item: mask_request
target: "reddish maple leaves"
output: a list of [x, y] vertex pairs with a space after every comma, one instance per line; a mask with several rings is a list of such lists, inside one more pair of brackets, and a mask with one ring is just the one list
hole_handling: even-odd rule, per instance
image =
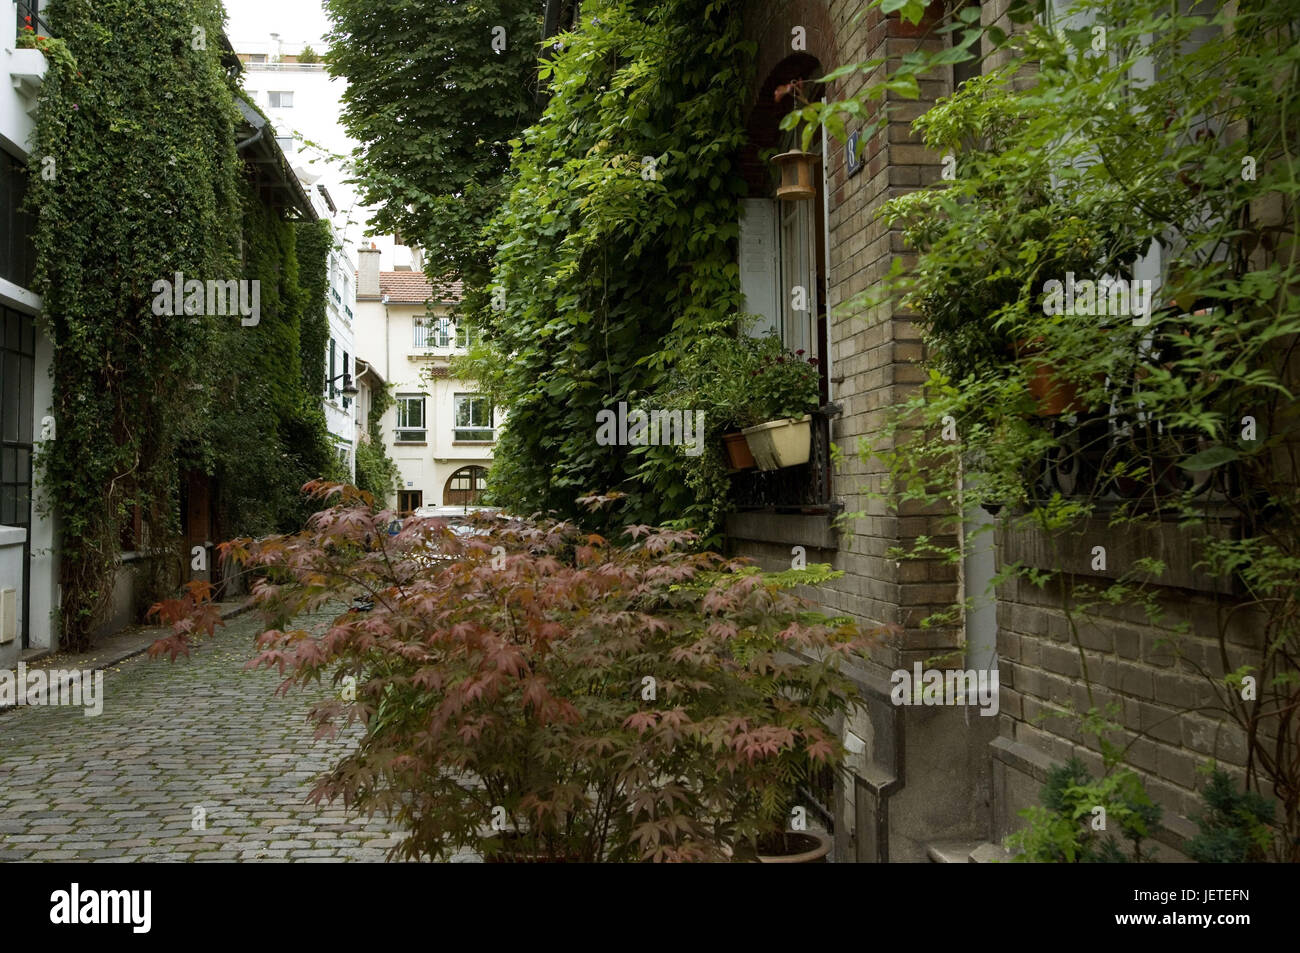
[[[619, 540], [608, 540], [567, 523], [485, 518], [458, 534], [442, 520], [406, 519], [394, 535], [387, 530], [397, 516], [353, 489], [321, 483], [307, 489], [328, 505], [300, 534], [226, 544], [222, 556], [257, 576], [252, 599], [267, 622], [251, 665], [276, 667], [290, 684], [334, 684], [340, 696], [313, 706], [311, 716], [323, 733], [355, 721], [366, 727], [360, 743], [319, 784], [313, 794], [388, 815], [412, 829], [394, 856], [442, 856], [466, 846], [492, 856], [594, 860], [702, 860], [730, 858], [734, 846], [781, 826], [797, 786], [818, 763], [836, 763], [841, 749], [827, 722], [852, 704], [853, 686], [836, 670], [840, 658], [865, 651], [869, 640], [851, 627], [818, 617], [783, 583], [742, 561], [696, 551], [691, 533], [635, 525]], [[204, 592], [196, 589], [155, 609], [174, 629], [172, 656], [215, 624]], [[338, 615], [322, 632], [291, 628], [292, 618], [325, 605], [337, 605]], [[374, 604], [367, 613], [344, 608], [357, 597]]]

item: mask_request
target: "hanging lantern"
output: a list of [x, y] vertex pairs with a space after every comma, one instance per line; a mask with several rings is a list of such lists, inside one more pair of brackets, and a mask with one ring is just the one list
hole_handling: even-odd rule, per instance
[[785, 201], [796, 201], [810, 199], [815, 196], [814, 169], [818, 159], [817, 154], [796, 150], [792, 150], [772, 157], [780, 170], [780, 182], [776, 194], [778, 199]]

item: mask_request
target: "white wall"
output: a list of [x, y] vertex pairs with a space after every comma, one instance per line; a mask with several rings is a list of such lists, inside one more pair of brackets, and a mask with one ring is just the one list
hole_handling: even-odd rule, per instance
[[[381, 249], [381, 269], [388, 270], [409, 267], [418, 272], [422, 267], [418, 254], [408, 247], [395, 245], [392, 235], [365, 236], [374, 209], [359, 205], [356, 189], [345, 181], [352, 176], [350, 160], [330, 158], [334, 156], [348, 157], [358, 144], [348, 136], [340, 121], [345, 80], [331, 77], [321, 64], [268, 63], [244, 65], [243, 86], [255, 103], [271, 120], [279, 137], [287, 137], [296, 133], [320, 147], [314, 147], [299, 141], [288, 154], [290, 164], [320, 178], [309, 187], [314, 191], [317, 184], [324, 184], [339, 211], [329, 216], [348, 248], [355, 249], [372, 241]], [[269, 38], [265, 42], [236, 41], [237, 53], [275, 53]], [[292, 108], [272, 108], [269, 94], [273, 91], [293, 92]], [[297, 54], [301, 44], [285, 45], [283, 52]], [[316, 46], [317, 52], [324, 52], [324, 46]]]
[[[17, 6], [13, 3], [0, 3], [0, 58], [7, 80], [0, 91], [0, 146], [17, 158], [27, 158], [34, 126], [35, 98], [47, 66], [40, 51], [16, 48]], [[58, 639], [58, 562], [53, 519], [40, 515], [44, 498], [36, 467], [32, 501], [31, 560], [26, 569], [30, 576], [29, 637], [32, 648], [56, 648]], [[52, 391], [51, 375], [52, 351], [49, 340], [41, 333], [38, 320], [33, 395], [33, 433], [38, 454], [43, 419], [51, 413]], [[28, 290], [0, 278], [0, 302], [18, 310], [34, 315], [40, 312], [41, 298]], [[21, 558], [15, 563], [11, 553], [0, 562], [0, 588], [15, 588], [21, 597], [22, 583]]]
[[[422, 444], [396, 443], [397, 407], [390, 408], [380, 422], [387, 452], [401, 472], [400, 489], [422, 491], [424, 505], [442, 505], [445, 483], [456, 470], [469, 465], [490, 467], [493, 445], [454, 441], [454, 394], [476, 392], [471, 383], [450, 378], [422, 379], [422, 372], [431, 367], [446, 366], [448, 357], [464, 352], [456, 347], [417, 349], [414, 345], [414, 320], [426, 314], [424, 305], [359, 301], [358, 306], [358, 333], [365, 344], [383, 342], [387, 344], [368, 357], [389, 383], [392, 395], [425, 393], [427, 440]], [[449, 309], [438, 306], [434, 314], [445, 315]], [[498, 412], [494, 422], [499, 428], [502, 415]]]
[[[329, 321], [329, 334], [335, 345], [335, 364], [332, 374], [329, 367], [328, 341], [325, 357], [327, 381], [346, 372], [355, 381], [356, 374], [355, 299], [355, 265], [343, 249], [336, 246], [331, 252], [327, 267], [328, 289], [326, 309]], [[330, 399], [328, 385], [323, 401], [328, 428], [333, 438], [336, 449], [346, 451], [350, 478], [355, 481], [355, 443], [357, 423], [357, 405], [355, 400], [345, 400], [339, 392], [344, 383], [342, 379], [334, 384], [335, 397]], [[339, 293], [339, 301], [335, 301], [334, 292]], [[346, 366], [343, 361], [344, 353], [348, 356]]]

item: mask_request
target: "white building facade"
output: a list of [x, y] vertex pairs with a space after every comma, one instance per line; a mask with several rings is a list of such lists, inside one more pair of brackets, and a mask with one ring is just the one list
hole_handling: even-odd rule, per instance
[[374, 353], [365, 358], [386, 384], [395, 402], [385, 413], [380, 423], [386, 451], [401, 471], [397, 508], [407, 514], [421, 507], [477, 505], [484, 490], [501, 417], [488, 398], [467, 381], [451, 377], [450, 358], [467, 353], [470, 342], [468, 329], [456, 325], [450, 313], [459, 298], [459, 287], [433, 289], [421, 272], [408, 270], [380, 271], [381, 250], [367, 247], [358, 251], [358, 335]]
[[350, 482], [355, 480], [355, 447], [358, 421], [356, 395], [344, 392], [356, 388], [356, 340], [354, 327], [356, 299], [354, 265], [345, 248], [337, 242], [331, 247], [327, 268], [328, 289], [326, 309], [329, 322], [329, 336], [325, 358], [326, 366], [324, 404], [326, 419], [336, 455], [347, 470]]
[[[38, 94], [48, 67], [44, 55], [36, 49], [19, 49], [16, 42], [21, 23], [18, 3], [0, 3], [0, 51], [7, 80], [0, 92], [0, 284], [0, 669], [12, 669], [25, 651], [53, 650], [58, 645], [58, 556], [53, 518], [41, 516], [41, 491], [35, 480], [34, 458], [43, 440], [55, 436], [57, 423], [52, 417], [51, 346], [40, 325], [41, 298], [30, 290], [34, 253], [31, 237], [35, 224], [31, 216], [20, 210], [27, 189], [29, 156]], [[37, 24], [39, 32], [50, 34], [48, 24]]]

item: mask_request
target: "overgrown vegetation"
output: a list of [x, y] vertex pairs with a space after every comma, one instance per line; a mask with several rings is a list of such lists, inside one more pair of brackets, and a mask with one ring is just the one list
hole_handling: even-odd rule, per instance
[[[1008, 838], [1008, 845], [1018, 851], [1014, 859], [1021, 862], [1073, 863], [1120, 863], [1154, 860], [1154, 853], [1143, 851], [1142, 845], [1156, 830], [1163, 810], [1151, 801], [1138, 776], [1130, 770], [1115, 765], [1100, 779], [1094, 778], [1080, 759], [1072, 758], [1064, 764], [1052, 767], [1040, 794], [1042, 804], [1022, 811], [1028, 825]], [[1121, 845], [1121, 841], [1128, 841], [1128, 853]]]
[[[312, 718], [323, 734], [360, 722], [366, 735], [317, 783], [314, 800], [337, 798], [367, 814], [382, 813], [411, 831], [390, 853], [396, 859], [442, 858], [468, 848], [490, 860], [653, 861], [752, 859], [758, 838], [782, 830], [813, 770], [839, 764], [844, 753], [829, 723], [853, 707], [856, 690], [839, 666], [862, 655], [869, 641], [850, 624], [812, 612], [790, 589], [834, 577], [828, 566], [771, 574], [696, 548], [689, 533], [636, 526], [610, 540], [565, 523], [479, 516], [472, 534], [457, 534], [442, 520], [407, 519], [395, 536], [387, 531], [395, 516], [352, 488], [314, 484], [314, 497], [334, 503], [297, 535], [227, 543], [222, 555], [260, 576], [253, 597], [266, 625], [255, 664], [285, 671], [287, 684], [332, 683], [340, 696], [312, 706]], [[157, 608], [176, 633], [150, 650], [175, 657], [220, 621], [191, 594]], [[374, 606], [367, 612], [347, 611], [317, 632], [289, 627], [299, 614], [362, 596]]]
[[381, 507], [387, 506], [400, 487], [400, 471], [395, 462], [387, 455], [381, 427], [382, 416], [395, 401], [387, 390], [372, 389], [367, 422], [367, 435], [369, 439], [358, 442], [356, 450], [356, 487], [362, 491], [369, 493]]
[[[212, 0], [53, 0], [49, 12], [71, 59], [57, 58], [42, 88], [31, 157], [31, 206], [38, 212], [36, 290], [43, 295], [43, 328], [53, 345], [53, 411], [57, 436], [41, 447], [38, 480], [61, 532], [62, 646], [84, 650], [109, 604], [125, 526], [138, 506], [145, 530], [137, 546], [152, 556], [159, 587], [175, 585], [181, 571], [179, 485], [182, 472], [193, 468], [223, 476], [234, 532], [289, 527], [302, 505], [294, 492], [305, 480], [322, 474], [323, 423], [302, 393], [299, 314], [304, 296], [298, 282], [293, 230], [255, 202], [236, 148], [236, 89], [220, 62], [221, 4]], [[243, 328], [238, 316], [154, 314], [154, 283], [180, 273], [188, 280], [261, 279], [261, 323]]]
[[[1249, 790], [1275, 796], [1281, 809], [1267, 849], [1273, 860], [1300, 860], [1300, 534], [1299, 443], [1295, 350], [1300, 324], [1296, 99], [1300, 58], [1292, 10], [1252, 1], [1178, 17], [1167, 4], [1140, 0], [1087, 0], [1067, 22], [1033, 22], [1035, 3], [1012, 3], [1018, 33], [980, 27], [978, 7], [964, 8], [933, 25], [954, 35], [953, 49], [907, 55], [888, 77], [849, 102], [804, 108], [789, 121], [823, 121], [840, 133], [846, 117], [871, 117], [868, 139], [886, 118], [867, 104], [887, 87], [899, 103], [917, 95], [917, 79], [938, 65], [972, 59], [982, 38], [1009, 60], [925, 113], [915, 124], [947, 169], [943, 181], [887, 203], [883, 216], [918, 253], [913, 267], [899, 261], [884, 296], [911, 308], [928, 344], [930, 377], [874, 448], [893, 477], [884, 498], [900, 507], [939, 506], [959, 518], [979, 505], [999, 513], [999, 532], [1041, 543], [1048, 561], [1006, 561], [997, 582], [1046, 588], [1064, 613], [1089, 703], [1081, 713], [1062, 699], [1048, 710], [1057, 715], [1096, 717], [1102, 706], [1093, 685], [1106, 654], [1084, 648], [1079, 631], [1125, 607], [1138, 607], [1169, 641], [1181, 672], [1203, 675], [1203, 700], [1191, 708], [1234, 721], [1246, 746], [1241, 773]], [[1119, 566], [1093, 547], [1117, 537], [1165, 541]], [[898, 556], [958, 561], [962, 552], [928, 537]], [[1207, 606], [1191, 619], [1186, 597], [1161, 584], [1188, 585], [1191, 572]], [[1164, 554], [1195, 554], [1174, 580]], [[919, 23], [924, 3], [884, 3]], [[1130, 722], [1111, 736], [1122, 746], [1140, 734]], [[953, 626], [963, 606], [927, 621]], [[1154, 281], [1144, 311], [1138, 280]], [[841, 74], [881, 64], [852, 64]]]
[[[599, 447], [594, 438], [598, 410], [644, 401], [665, 381], [665, 371], [710, 336], [735, 333], [741, 303], [735, 259], [739, 206], [745, 187], [734, 158], [745, 138], [744, 109], [754, 50], [742, 37], [740, 5], [694, 0], [605, 0], [582, 5], [582, 27], [561, 36], [541, 75], [553, 93], [541, 119], [513, 142], [512, 192], [488, 233], [496, 254], [492, 281], [497, 301], [476, 301], [473, 320], [485, 330], [489, 355], [475, 368], [485, 387], [510, 413], [494, 455], [488, 490], [494, 500], [517, 511], [551, 511], [582, 520], [703, 526], [713, 516], [715, 499], [698, 497], [684, 479], [690, 464], [680, 447]], [[585, 492], [623, 493], [618, 507], [600, 516], [579, 512], [572, 500]]]

